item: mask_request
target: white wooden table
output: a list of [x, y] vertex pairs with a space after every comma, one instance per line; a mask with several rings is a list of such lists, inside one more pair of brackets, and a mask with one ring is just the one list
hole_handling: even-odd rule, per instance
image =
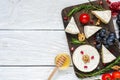
[[[48, 77], [51, 72], [55, 66], [54, 63], [54, 59], [56, 55], [62, 52], [65, 52], [69, 54], [68, 46], [66, 38], [62, 21], [61, 16], [61, 10], [66, 7], [86, 2], [88, 2], [88, 0], [0, 0], [0, 80], [47, 80]], [[74, 71], [72, 65], [67, 70], [58, 72], [53, 79], [54, 80], [80, 80], [75, 76]], [[92, 79], [85, 79], [88, 80], [94, 80]], [[115, 29], [117, 33], [117, 28], [115, 28]], [[114, 1], [119, 1], [117, 0], [111, 0]]]

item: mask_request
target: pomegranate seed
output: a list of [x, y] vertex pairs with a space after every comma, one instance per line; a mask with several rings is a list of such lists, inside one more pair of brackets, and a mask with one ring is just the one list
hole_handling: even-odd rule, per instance
[[109, 5], [109, 7], [112, 12], [112, 17], [116, 17], [120, 10], [120, 1], [116, 2], [114, 2]]
[[85, 69], [89, 67], [88, 66], [84, 66]]
[[104, 2], [100, 1], [99, 4], [102, 5], [103, 3]]
[[94, 56], [91, 56], [91, 59], [94, 59]]
[[68, 16], [67, 18], [66, 16], [62, 19], [67, 20], [68, 20]]
[[80, 52], [83, 56], [84, 52], [83, 51]]
[[118, 14], [117, 12], [112, 12], [112, 17], [116, 17]]
[[103, 62], [103, 66], [106, 66], [105, 62], [104, 64]]
[[90, 20], [90, 24], [94, 24], [94, 21], [92, 20]]
[[111, 1], [110, 0], [106, 0], [108, 4], [111, 4]]
[[108, 4], [111, 4], [111, 2], [108, 2]]
[[74, 47], [70, 47], [72, 48], [69, 50], [74, 51]]

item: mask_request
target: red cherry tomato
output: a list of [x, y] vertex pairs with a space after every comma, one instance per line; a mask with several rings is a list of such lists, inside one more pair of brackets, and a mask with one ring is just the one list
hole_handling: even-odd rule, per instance
[[90, 17], [89, 14], [85, 13], [82, 13], [79, 18], [79, 20], [82, 24], [86, 24], [90, 21]]
[[112, 78], [111, 74], [107, 73], [102, 75], [102, 80], [112, 80]]
[[118, 71], [116, 71], [112, 73], [112, 76], [113, 80], [120, 80], [120, 72]]

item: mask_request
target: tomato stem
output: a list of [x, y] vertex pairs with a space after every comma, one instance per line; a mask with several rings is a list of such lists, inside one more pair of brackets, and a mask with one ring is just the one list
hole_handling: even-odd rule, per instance
[[115, 80], [120, 80], [120, 78], [116, 78]]
[[109, 78], [105, 79], [108, 80], [112, 80]]

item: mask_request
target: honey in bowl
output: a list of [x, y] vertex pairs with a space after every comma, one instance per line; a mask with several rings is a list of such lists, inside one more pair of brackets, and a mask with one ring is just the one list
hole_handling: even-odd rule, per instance
[[63, 56], [65, 57], [65, 60], [61, 67], [58, 68], [61, 70], [67, 69], [70, 65], [71, 59], [70, 61], [70, 56], [68, 54], [64, 53], [60, 54], [58, 54], [55, 59], [55, 64], [56, 64], [60, 57]]

